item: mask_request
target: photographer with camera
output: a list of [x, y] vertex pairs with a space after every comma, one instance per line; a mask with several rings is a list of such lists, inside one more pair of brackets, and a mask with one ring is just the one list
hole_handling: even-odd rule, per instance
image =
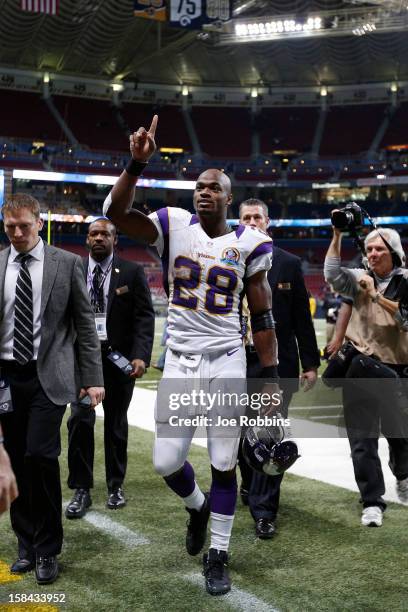
[[[352, 315], [347, 331], [349, 342], [340, 349], [338, 357], [342, 366], [342, 375], [346, 379], [343, 388], [344, 416], [349, 439], [356, 481], [360, 491], [363, 508], [361, 523], [365, 526], [381, 526], [383, 513], [386, 505], [382, 497], [386, 491], [378, 451], [378, 440], [381, 429], [388, 441], [390, 453], [390, 467], [397, 480], [396, 487], [399, 500], [408, 503], [408, 439], [404, 437], [402, 415], [398, 406], [399, 378], [407, 377], [408, 351], [408, 271], [405, 267], [405, 256], [398, 233], [391, 229], [375, 229], [366, 236], [364, 242], [360, 239], [357, 232], [362, 228], [364, 211], [353, 203], [342, 210], [336, 210], [332, 212], [333, 238], [325, 259], [325, 278], [337, 292], [353, 300]], [[366, 258], [368, 270], [342, 268], [340, 257], [343, 231], [350, 231]], [[361, 382], [364, 379], [392, 379], [380, 381], [381, 385], [374, 392], [375, 380]]]

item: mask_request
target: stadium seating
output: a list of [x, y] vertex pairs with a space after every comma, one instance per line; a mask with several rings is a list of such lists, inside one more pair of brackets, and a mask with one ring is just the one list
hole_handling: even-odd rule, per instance
[[408, 102], [403, 102], [396, 110], [391, 119], [390, 124], [383, 138], [381, 145], [382, 147], [394, 145], [408, 144]]
[[43, 99], [39, 94], [28, 92], [23, 93], [9, 90], [1, 90], [0, 136], [30, 139], [40, 141], [59, 141], [62, 137], [61, 129], [60, 127], [50, 112]]
[[125, 103], [121, 106], [120, 111], [130, 131], [135, 131], [141, 126], [149, 127], [154, 113], [158, 114], [159, 120], [157, 135], [157, 143], [159, 147], [181, 148], [186, 151], [190, 151], [192, 148], [180, 106], [153, 106], [150, 104], [135, 104]]
[[315, 131], [320, 110], [316, 107], [294, 108], [289, 108], [263, 108], [257, 120], [257, 125], [259, 130], [260, 138], [261, 153], [266, 154], [270, 153], [275, 150], [293, 150], [299, 152], [307, 152], [311, 150]]
[[214, 107], [193, 106], [191, 115], [203, 153], [214, 157], [239, 158], [249, 157], [251, 154], [251, 123], [250, 110], [247, 108], [241, 108], [231, 107], [223, 109]]
[[128, 139], [125, 131], [122, 130], [115, 117], [112, 106], [108, 101], [75, 97], [60, 96], [56, 96], [52, 99], [59, 112], [79, 142], [93, 149], [118, 150], [125, 151], [128, 146]]
[[327, 156], [351, 155], [360, 153], [368, 150], [379, 127], [384, 116], [386, 105], [380, 104], [372, 104], [368, 105], [359, 105], [337, 106], [330, 107], [327, 116], [322, 140], [320, 148], [320, 155]]

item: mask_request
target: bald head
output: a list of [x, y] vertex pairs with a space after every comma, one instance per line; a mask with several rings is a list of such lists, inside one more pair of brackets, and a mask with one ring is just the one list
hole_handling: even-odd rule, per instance
[[197, 181], [193, 199], [195, 209], [200, 218], [219, 218], [226, 217], [226, 213], [227, 207], [232, 203], [231, 182], [228, 176], [218, 169], [209, 169], [200, 174]]
[[215, 181], [219, 183], [224, 186], [225, 191], [229, 194], [231, 194], [231, 182], [229, 177], [225, 173], [218, 169], [208, 169], [199, 175], [197, 183], [201, 181]]

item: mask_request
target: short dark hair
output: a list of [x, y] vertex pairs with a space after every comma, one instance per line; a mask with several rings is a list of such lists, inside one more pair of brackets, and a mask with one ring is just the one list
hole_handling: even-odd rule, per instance
[[88, 228], [88, 232], [93, 224], [97, 222], [105, 222], [111, 226], [113, 231], [113, 233], [116, 237], [117, 233], [117, 229], [113, 222], [108, 218], [103, 216], [102, 216], [95, 219], [91, 222], [89, 223]]
[[240, 204], [239, 209], [239, 217], [241, 217], [243, 207], [248, 206], [261, 206], [264, 212], [266, 217], [269, 217], [269, 213], [268, 208], [265, 202], [259, 199], [255, 198], [250, 198], [246, 200], [245, 200]]
[[8, 197], [6, 201], [1, 210], [3, 216], [7, 213], [11, 214], [18, 210], [26, 209], [30, 211], [36, 219], [40, 219], [40, 206], [39, 202], [35, 198], [28, 194], [21, 193], [17, 193]]

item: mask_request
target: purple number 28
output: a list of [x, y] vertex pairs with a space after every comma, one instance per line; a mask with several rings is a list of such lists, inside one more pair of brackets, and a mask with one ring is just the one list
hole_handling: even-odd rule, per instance
[[[208, 288], [205, 295], [205, 309], [212, 314], [218, 314], [225, 315], [231, 313], [233, 306], [233, 293], [237, 285], [238, 279], [237, 274], [232, 270], [219, 266], [214, 266], [208, 271], [206, 282]], [[174, 287], [172, 304], [195, 310], [198, 305], [198, 297], [194, 295], [191, 291], [199, 287], [201, 280], [201, 267], [197, 262], [187, 257], [180, 256], [175, 259], [174, 267], [176, 271], [183, 269], [188, 271], [188, 275], [174, 277]]]

